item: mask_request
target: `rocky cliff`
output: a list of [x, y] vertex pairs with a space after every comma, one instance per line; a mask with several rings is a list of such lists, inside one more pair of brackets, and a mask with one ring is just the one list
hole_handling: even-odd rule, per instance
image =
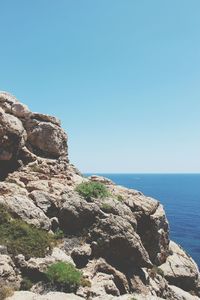
[[[108, 179], [97, 176], [86, 178], [69, 162], [67, 147], [67, 136], [61, 127], [59, 120], [54, 117], [30, 111], [27, 106], [21, 103], [13, 96], [1, 91], [0, 96], [0, 276], [0, 299], [44, 299], [99, 299], [169, 299], [173, 300], [197, 299], [200, 294], [200, 277], [198, 267], [189, 255], [178, 245], [169, 239], [169, 228], [163, 207], [159, 201], [145, 196], [140, 192], [117, 185]], [[81, 276], [81, 280], [75, 282], [75, 277], [71, 276], [67, 283], [59, 279], [60, 274], [51, 275], [51, 281], [47, 275], [52, 266], [59, 262], [63, 263]], [[16, 290], [12, 296], [12, 290]]]

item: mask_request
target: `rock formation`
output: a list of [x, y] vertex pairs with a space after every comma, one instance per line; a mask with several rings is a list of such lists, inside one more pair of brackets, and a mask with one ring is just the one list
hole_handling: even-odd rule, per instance
[[[6, 92], [0, 92], [0, 204], [11, 216], [13, 222], [20, 220], [34, 227], [50, 233], [54, 237], [58, 232], [62, 232], [59, 242], [42, 257], [28, 257], [19, 251], [15, 256], [2, 238], [0, 248], [0, 288], [5, 285], [12, 286], [16, 291], [10, 300], [56, 299], [114, 299], [128, 300], [135, 299], [150, 299], [191, 300], [200, 299], [200, 277], [198, 267], [180, 246], [169, 240], [169, 228], [163, 207], [158, 201], [144, 195], [138, 191], [118, 186], [108, 179], [99, 176], [83, 177], [77, 169], [68, 161], [67, 136], [61, 127], [59, 119], [50, 116], [31, 112], [28, 107]], [[55, 286], [46, 284], [43, 279], [44, 273], [48, 266], [60, 261], [68, 262], [77, 267], [81, 271], [86, 284], [82, 284], [70, 294]], [[104, 197], [85, 197], [78, 192], [77, 187], [81, 183], [99, 183], [106, 188], [108, 194]], [[30, 291], [23, 291], [23, 280], [24, 276], [33, 281]], [[0, 213], [0, 227], [7, 215]]]

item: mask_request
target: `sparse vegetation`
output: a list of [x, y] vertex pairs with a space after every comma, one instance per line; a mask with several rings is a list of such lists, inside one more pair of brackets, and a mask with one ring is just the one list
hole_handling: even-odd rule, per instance
[[151, 278], [155, 278], [157, 274], [163, 277], [164, 277], [164, 273], [163, 270], [155, 265], [154, 265], [149, 272], [149, 275]]
[[48, 280], [54, 285], [56, 285], [59, 290], [74, 292], [81, 284], [82, 277], [82, 273], [74, 267], [71, 263], [58, 262], [51, 265], [47, 268], [46, 275]]
[[85, 278], [82, 278], [80, 284], [81, 286], [86, 287], [91, 287], [91, 281]]
[[92, 198], [101, 198], [103, 199], [109, 196], [110, 196], [110, 194], [108, 190], [105, 185], [99, 182], [95, 182], [89, 181], [91, 182], [84, 182], [80, 184], [76, 187], [76, 191], [87, 200], [90, 201], [91, 201]]
[[64, 238], [64, 232], [61, 230], [59, 229], [55, 231], [54, 237], [56, 240], [60, 240], [60, 239]]
[[11, 220], [11, 217], [6, 208], [2, 205], [0, 205], [0, 225], [7, 223]]
[[53, 242], [53, 235], [51, 235], [45, 231], [34, 227], [28, 224], [21, 220], [16, 219], [12, 219], [6, 208], [4, 206], [0, 206], [0, 244], [7, 246], [8, 252], [13, 255], [23, 254], [26, 258], [35, 257], [44, 257], [50, 248]]
[[119, 194], [116, 196], [116, 200], [120, 202], [123, 202], [124, 200], [123, 196]]
[[14, 291], [10, 286], [6, 286], [6, 285], [4, 286], [0, 286], [0, 299], [3, 300], [7, 298], [7, 297], [11, 297], [13, 295]]
[[109, 211], [113, 208], [112, 207], [110, 204], [106, 203], [102, 203], [101, 208], [102, 210], [106, 212], [111, 212]]
[[29, 291], [33, 285], [34, 284], [29, 278], [25, 277], [23, 277], [21, 284], [20, 290], [21, 289], [22, 290]]

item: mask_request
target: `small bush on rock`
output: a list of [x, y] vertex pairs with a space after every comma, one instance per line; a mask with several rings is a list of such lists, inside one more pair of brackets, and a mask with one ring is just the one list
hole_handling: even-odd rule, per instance
[[80, 286], [82, 278], [82, 273], [74, 267], [71, 263], [58, 262], [51, 265], [47, 268], [46, 275], [48, 280], [60, 290], [73, 292], [74, 291]]
[[107, 197], [111, 195], [110, 194], [105, 185], [99, 182], [94, 182], [90, 181], [92, 182], [84, 182], [80, 184], [76, 187], [76, 191], [87, 200], [91, 200], [93, 198], [102, 198], [102, 199]]

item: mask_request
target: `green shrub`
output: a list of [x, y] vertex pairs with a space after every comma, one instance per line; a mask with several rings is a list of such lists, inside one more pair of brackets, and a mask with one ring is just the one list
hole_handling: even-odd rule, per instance
[[5, 220], [0, 222], [0, 244], [7, 246], [8, 252], [13, 255], [23, 254], [26, 258], [35, 257], [44, 257], [53, 244], [53, 236], [41, 229], [36, 228], [28, 224], [21, 220], [17, 219], [12, 219], [10, 215], [5, 208], [1, 206], [0, 211], [0, 220]]
[[160, 276], [164, 277], [164, 273], [163, 270], [155, 265], [151, 268], [151, 269], [149, 273], [149, 275], [151, 278], [155, 278], [157, 274], [162, 275]]
[[71, 263], [58, 262], [51, 265], [47, 268], [46, 275], [48, 280], [53, 284], [57, 286], [60, 290], [73, 291], [74, 291], [80, 286], [82, 278], [82, 273], [74, 267]]
[[105, 198], [109, 196], [110, 196], [110, 194], [105, 185], [99, 182], [95, 182], [89, 181], [91, 182], [84, 182], [78, 185], [75, 190], [82, 196], [87, 200], [91, 200], [93, 198]]

